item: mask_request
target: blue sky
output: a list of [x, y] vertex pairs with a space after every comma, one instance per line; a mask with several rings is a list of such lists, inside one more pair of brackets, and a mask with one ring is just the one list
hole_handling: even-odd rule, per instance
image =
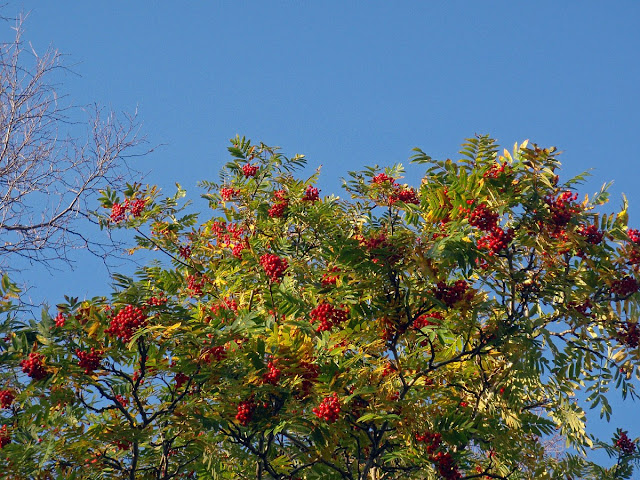
[[[622, 191], [630, 198], [630, 224], [640, 227], [640, 196], [636, 184], [640, 170], [640, 150], [635, 146], [640, 124], [640, 32], [637, 26], [640, 4], [636, 1], [597, 2], [593, 1], [481, 2], [461, 1], [275, 2], [126, 2], [12, 1], [3, 11], [7, 17], [21, 10], [30, 12], [25, 38], [40, 52], [51, 44], [67, 55], [67, 62], [77, 74], [63, 77], [63, 89], [77, 105], [97, 102], [118, 111], [138, 111], [151, 146], [162, 144], [152, 155], [136, 161], [135, 167], [148, 173], [145, 181], [170, 189], [177, 180], [197, 196], [196, 181], [216, 178], [219, 167], [226, 161], [227, 140], [237, 134], [283, 147], [286, 154], [304, 153], [312, 166], [323, 165], [320, 185], [324, 194], [336, 192], [346, 171], [373, 164], [386, 165], [405, 161], [415, 145], [437, 158], [455, 157], [463, 138], [487, 132], [507, 147], [528, 138], [543, 146], [556, 145], [563, 151], [564, 179], [591, 168], [593, 176], [581, 192], [590, 194], [612, 179], [612, 208], [619, 208]], [[82, 297], [105, 293], [108, 276], [98, 263], [86, 258], [74, 273], [49, 274], [34, 268], [29, 278], [35, 297], [47, 297], [55, 304], [64, 292]], [[617, 421], [629, 426], [630, 414], [639, 407], [633, 403]], [[419, 170], [411, 170], [406, 182], [419, 183]], [[0, 38], [9, 39], [9, 28], [1, 28]], [[640, 433], [640, 421], [635, 421], [636, 435]]]

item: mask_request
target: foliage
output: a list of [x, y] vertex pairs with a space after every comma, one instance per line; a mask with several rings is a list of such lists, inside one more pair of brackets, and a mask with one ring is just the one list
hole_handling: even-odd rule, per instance
[[[110, 298], [66, 299], [53, 314], [44, 310], [41, 320], [23, 323], [4, 305], [8, 315], [0, 345], [1, 385], [4, 392], [2, 468], [16, 478], [262, 478], [291, 479], [630, 478], [639, 459], [637, 443], [620, 430], [610, 444], [590, 437], [578, 394], [608, 419], [611, 413], [610, 388], [634, 399], [639, 371], [638, 293], [640, 233], [626, 226], [626, 210], [611, 215], [597, 211], [607, 200], [606, 188], [592, 198], [579, 198], [574, 189], [583, 177], [560, 183], [556, 151], [524, 143], [499, 156], [496, 142], [484, 135], [465, 142], [460, 160], [435, 161], [417, 149], [412, 160], [427, 169], [418, 188], [402, 184], [403, 166], [350, 172], [344, 185], [350, 199], [319, 195], [316, 174], [302, 180], [293, 174], [306, 164], [303, 156], [285, 157], [278, 150], [240, 138], [232, 139], [231, 160], [223, 169], [219, 183], [202, 182], [211, 211], [205, 218], [184, 211], [183, 190], [164, 200], [154, 188], [130, 185], [121, 200], [115, 190], [104, 191], [102, 225], [136, 231], [137, 248], [160, 251], [166, 258], [141, 269], [134, 278], [115, 276], [116, 290]], [[585, 454], [592, 448], [603, 448], [616, 462], [607, 468], [591, 463]], [[556, 455], [549, 447], [552, 436], [559, 436], [571, 449]]]

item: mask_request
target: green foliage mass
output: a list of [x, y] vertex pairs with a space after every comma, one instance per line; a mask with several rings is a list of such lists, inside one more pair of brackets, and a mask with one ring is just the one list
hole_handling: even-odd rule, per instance
[[[501, 154], [494, 140], [482, 135], [466, 141], [459, 160], [436, 161], [417, 148], [411, 160], [426, 168], [420, 186], [402, 184], [403, 166], [350, 172], [344, 183], [347, 199], [319, 194], [315, 186], [319, 172], [304, 180], [295, 176], [305, 164], [304, 156], [285, 157], [276, 149], [235, 137], [219, 182], [202, 181], [210, 210], [197, 215], [186, 212], [182, 188], [166, 199], [154, 188], [134, 184], [121, 194], [107, 189], [101, 203], [111, 213], [100, 218], [104, 227], [132, 230], [137, 248], [157, 251], [161, 257], [130, 278], [116, 274], [113, 295], [81, 301], [71, 297], [38, 320], [27, 320], [9, 303], [16, 290], [5, 278], [0, 306], [6, 317], [0, 336], [0, 392], [6, 392], [0, 416], [0, 469], [4, 478], [257, 479], [460, 479], [631, 478], [640, 457], [635, 444], [621, 429], [609, 444], [590, 436], [577, 394], [609, 419], [612, 393], [635, 398], [640, 361], [638, 320], [640, 233], [627, 227], [626, 211], [605, 214], [606, 188], [590, 199], [574, 192], [584, 176], [561, 183], [556, 150], [523, 143]], [[587, 459], [591, 448], [606, 449], [612, 465], [598, 467]]]

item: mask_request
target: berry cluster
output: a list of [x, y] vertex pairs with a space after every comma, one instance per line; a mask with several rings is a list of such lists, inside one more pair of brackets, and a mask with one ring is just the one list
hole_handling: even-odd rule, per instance
[[408, 204], [413, 204], [418, 205], [420, 202], [417, 196], [416, 191], [412, 188], [403, 189], [400, 186], [396, 185], [397, 188], [395, 190], [389, 197], [389, 205], [392, 205], [399, 201]]
[[142, 199], [136, 199], [131, 202], [129, 199], [125, 199], [124, 204], [116, 203], [113, 204], [111, 210], [110, 218], [113, 223], [118, 223], [125, 219], [127, 211], [130, 211], [133, 217], [139, 217], [142, 213], [146, 204], [146, 200]]
[[192, 254], [192, 250], [190, 246], [188, 245], [186, 246], [180, 246], [178, 249], [179, 256], [186, 260], [186, 259], [190, 258]]
[[257, 174], [259, 167], [256, 165], [252, 165], [248, 163], [244, 165], [243, 164], [242, 169], [243, 173], [245, 177], [253, 177]]
[[288, 267], [288, 263], [286, 259], [281, 258], [274, 254], [265, 254], [260, 257], [260, 263], [266, 274], [270, 278], [271, 282], [276, 283], [280, 281], [284, 275], [285, 271]]
[[588, 298], [585, 301], [579, 304], [576, 302], [572, 301], [568, 303], [568, 308], [573, 311], [578, 313], [586, 317], [591, 317], [594, 315], [590, 312], [587, 311], [594, 307], [592, 303]]
[[119, 394], [118, 393], [115, 397], [115, 400], [124, 408], [126, 408], [129, 404], [129, 400], [125, 397]]
[[628, 455], [632, 455], [636, 450], [636, 446], [635, 442], [628, 438], [627, 433], [628, 432], [622, 431], [618, 439], [615, 444], [615, 445], [621, 452], [624, 456]]
[[416, 434], [415, 437], [417, 441], [427, 444], [426, 450], [429, 455], [429, 460], [433, 462], [442, 478], [449, 480], [460, 480], [462, 477], [454, 460], [450, 453], [441, 450], [442, 442], [441, 434], [437, 433], [426, 432], [422, 434]]
[[236, 314], [238, 310], [238, 305], [235, 299], [228, 297], [221, 300], [218, 303], [211, 306], [210, 310], [214, 316], [222, 318], [222, 320], [233, 318], [234, 314]]
[[0, 390], [0, 408], [9, 408], [12, 404], [15, 399], [15, 395], [13, 391], [8, 389], [6, 390]]
[[450, 286], [441, 281], [437, 283], [434, 293], [435, 298], [441, 301], [450, 307], [464, 298], [468, 288], [467, 282], [463, 280], [459, 280]]
[[339, 276], [338, 272], [342, 271], [338, 268], [340, 267], [334, 266], [325, 273], [322, 276], [321, 282], [323, 286], [335, 285]]
[[78, 363], [79, 367], [85, 369], [84, 372], [86, 374], [90, 374], [94, 371], [100, 368], [100, 364], [103, 357], [104, 352], [101, 350], [95, 350], [92, 346], [90, 351], [86, 352], [79, 349], [76, 350], [76, 354], [79, 360]]
[[235, 417], [238, 422], [243, 426], [247, 426], [251, 421], [254, 412], [256, 408], [255, 402], [251, 399], [240, 402], [237, 408], [237, 413]]
[[314, 203], [319, 200], [319, 189], [314, 187], [310, 185], [308, 186], [307, 186], [306, 190], [302, 198], [302, 201], [309, 201], [313, 203]]
[[219, 346], [215, 346], [207, 348], [204, 350], [200, 357], [204, 363], [210, 364], [214, 361], [218, 362], [224, 359], [227, 355], [226, 348], [223, 344]]
[[586, 242], [595, 245], [599, 244], [603, 241], [604, 233], [598, 229], [598, 227], [594, 224], [587, 226], [582, 225], [577, 229], [578, 234], [584, 237]]
[[506, 161], [501, 164], [499, 163], [495, 163], [483, 174], [483, 178], [498, 179], [505, 170], [507, 166], [507, 162]]
[[476, 207], [469, 215], [469, 224], [483, 231], [489, 232], [498, 227], [498, 223], [499, 215], [488, 208], [487, 204], [483, 203]]
[[281, 370], [277, 366], [277, 360], [273, 360], [268, 362], [267, 367], [267, 372], [263, 374], [262, 378], [263, 382], [273, 385], [277, 384], [282, 374]]
[[286, 192], [283, 190], [278, 190], [274, 192], [274, 200], [275, 202], [268, 211], [268, 215], [272, 218], [279, 218], [283, 217], [288, 206], [289, 202], [286, 196]]
[[[434, 325], [438, 325], [440, 321], [444, 319], [442, 314], [439, 312], [432, 312], [427, 314], [421, 315], [416, 318], [413, 323], [413, 327], [416, 329], [420, 329], [424, 327]], [[437, 320], [435, 322], [432, 320]]]
[[545, 197], [545, 202], [548, 206], [550, 211], [550, 235], [554, 238], [558, 238], [566, 234], [565, 229], [573, 216], [581, 211], [580, 205], [574, 203], [579, 194], [566, 191], [556, 197], [550, 196]]
[[390, 177], [384, 173], [380, 173], [372, 178], [372, 183], [375, 184], [382, 184], [386, 182], [387, 182], [393, 185], [395, 183], [395, 179], [391, 177]]
[[617, 336], [620, 341], [626, 345], [632, 348], [636, 348], [640, 343], [640, 330], [636, 322], [632, 322], [627, 321], [623, 325], [619, 331], [617, 332]]
[[328, 303], [323, 301], [316, 306], [310, 313], [311, 321], [312, 324], [317, 321], [321, 323], [316, 329], [317, 332], [330, 331], [335, 325], [336, 327], [348, 319], [348, 309], [339, 309]]
[[56, 316], [54, 320], [56, 328], [57, 327], [63, 327], [65, 324], [66, 320], [66, 316], [61, 312], [59, 312]]
[[387, 237], [386, 232], [380, 232], [378, 235], [374, 234], [367, 239], [360, 235], [354, 237], [359, 241], [360, 245], [364, 247], [370, 254], [373, 263], [378, 264], [384, 261], [392, 264], [397, 262], [402, 256], [402, 255]]
[[186, 277], [187, 283], [187, 290], [189, 290], [191, 297], [196, 297], [201, 296], [203, 293], [202, 287], [203, 288], [205, 284], [205, 279], [201, 277], [194, 275], [189, 275]]
[[335, 391], [331, 396], [325, 397], [321, 402], [318, 407], [314, 407], [312, 410], [317, 417], [326, 421], [329, 423], [332, 423], [338, 420], [340, 411], [341, 411], [340, 401]]
[[161, 293], [157, 296], [153, 296], [148, 299], [147, 303], [151, 306], [155, 306], [157, 307], [165, 305], [168, 301], [168, 298], [162, 293]]
[[636, 229], [629, 229], [627, 232], [629, 239], [634, 243], [640, 245], [640, 231]]
[[128, 305], [120, 310], [111, 320], [109, 328], [105, 330], [105, 333], [109, 334], [110, 336], [119, 338], [126, 342], [128, 342], [137, 330], [146, 324], [148, 318], [146, 314], [142, 309], [131, 305]]
[[506, 249], [515, 236], [514, 229], [510, 228], [506, 231], [499, 227], [496, 227], [486, 235], [482, 237], [478, 240], [477, 247], [480, 249], [488, 250], [488, 256], [494, 256], [504, 249]]
[[143, 210], [146, 205], [146, 201], [143, 199], [136, 199], [131, 203], [130, 208], [131, 214], [135, 217], [139, 217], [142, 213]]
[[387, 362], [385, 365], [381, 375], [383, 378], [397, 371], [397, 369], [391, 362]]
[[181, 387], [189, 381], [190, 377], [182, 372], [180, 372], [175, 375], [174, 379], [175, 385], [176, 390], [180, 389]]
[[640, 287], [636, 279], [630, 276], [626, 276], [619, 280], [613, 281], [610, 289], [611, 293], [616, 295], [620, 297], [626, 297], [638, 291]]
[[0, 428], [0, 449], [4, 448], [4, 447], [10, 443], [11, 443], [11, 436], [6, 424], [1, 427]]
[[238, 189], [234, 189], [230, 187], [222, 187], [220, 190], [220, 195], [223, 201], [230, 201], [232, 200], [242, 192]]
[[50, 374], [45, 368], [43, 364], [43, 356], [36, 352], [31, 352], [28, 357], [20, 362], [21, 367], [23, 372], [35, 380], [40, 380], [45, 378]]
[[244, 236], [244, 228], [232, 223], [228, 224], [225, 222], [214, 221], [211, 225], [211, 231], [216, 237], [217, 245], [222, 248], [232, 248], [232, 253], [236, 258], [241, 258], [241, 252], [248, 248], [248, 241]]

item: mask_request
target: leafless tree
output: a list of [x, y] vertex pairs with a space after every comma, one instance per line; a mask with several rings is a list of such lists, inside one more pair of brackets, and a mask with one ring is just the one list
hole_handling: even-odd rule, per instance
[[138, 124], [135, 115], [119, 119], [97, 107], [93, 107], [86, 126], [78, 123], [77, 116], [83, 110], [65, 104], [66, 97], [59, 93], [59, 85], [54, 81], [67, 71], [59, 52], [51, 47], [41, 54], [22, 40], [24, 17], [16, 19], [12, 41], [0, 44], [0, 266], [5, 270], [11, 268], [12, 259], [21, 258], [50, 266], [59, 261], [70, 262], [72, 249], [87, 248], [97, 254], [104, 254], [109, 243], [87, 238], [83, 222], [92, 221], [88, 212], [95, 207], [98, 190], [108, 185], [118, 188], [126, 171], [126, 158], [134, 154], [142, 142], [138, 135]]

